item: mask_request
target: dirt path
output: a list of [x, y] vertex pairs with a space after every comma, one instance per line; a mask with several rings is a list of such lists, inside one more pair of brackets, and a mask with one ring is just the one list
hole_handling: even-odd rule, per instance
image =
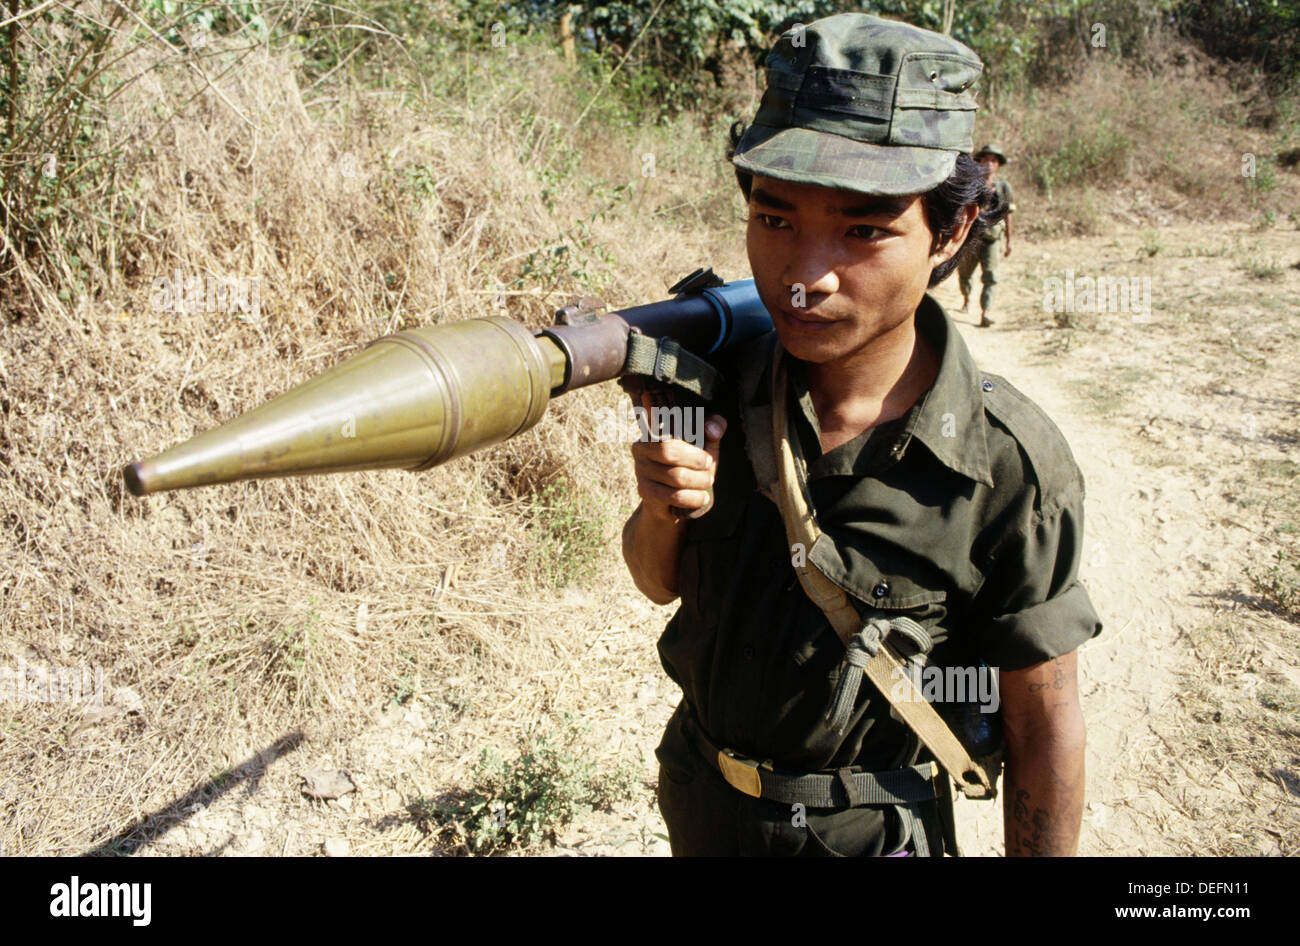
[[[1151, 314], [1103, 313], [1085, 331], [1109, 330], [1065, 350], [1053, 314], [1043, 312], [1041, 283], [1027, 273], [1092, 258], [1092, 273], [1142, 273], [1131, 249], [1138, 239], [1098, 241], [1083, 252], [1078, 242], [1030, 246], [1006, 265], [1003, 318], [994, 330], [962, 329], [980, 365], [1006, 377], [1047, 411], [1067, 437], [1086, 480], [1085, 551], [1080, 573], [1106, 626], [1102, 635], [1081, 650], [1081, 683], [1088, 729], [1087, 798], [1080, 854], [1205, 854], [1224, 849], [1223, 839], [1238, 834], [1237, 851], [1268, 854], [1296, 845], [1293, 816], [1289, 831], [1247, 827], [1295, 809], [1295, 732], [1273, 742], [1267, 710], [1254, 699], [1251, 670], [1223, 679], [1226, 661], [1208, 667], [1195, 641], [1217, 636], [1214, 616], [1239, 614], [1243, 573], [1263, 568], [1266, 519], [1253, 528], [1231, 518], [1234, 478], [1252, 463], [1285, 464], [1294, 450], [1294, 401], [1273, 405], [1292, 416], [1269, 417], [1269, 435], [1261, 437], [1261, 419], [1237, 398], [1285, 402], [1295, 359], [1283, 346], [1280, 360], [1245, 354], [1242, 390], [1212, 380], [1223, 362], [1186, 354], [1203, 348], [1204, 334], [1188, 314], [1201, 305], [1200, 290], [1242, 286], [1237, 299], [1248, 317], [1252, 290], [1266, 302], [1289, 295], [1292, 302], [1272, 340], [1294, 333], [1300, 312], [1294, 274], [1263, 287], [1235, 272], [1233, 253], [1193, 268], [1195, 229], [1168, 238], [1185, 256], [1151, 264], [1157, 303]], [[959, 802], [960, 839], [966, 854], [999, 854], [1002, 842], [1001, 807]], [[1239, 772], [1209, 763], [1215, 738], [1203, 723], [1222, 723], [1222, 743], [1267, 741], [1279, 769]], [[1294, 686], [1295, 651], [1268, 643], [1295, 628], [1275, 619], [1246, 645], [1261, 671]], [[1216, 682], [1240, 704], [1236, 729], [1217, 712], [1198, 720], [1198, 701], [1181, 699], [1182, 690]], [[1266, 325], [1230, 340], [1232, 349], [1271, 337]], [[1259, 251], [1281, 250], [1283, 234], [1252, 237]], [[949, 286], [940, 296], [955, 311], [960, 296]], [[1227, 318], [1207, 329], [1238, 332]]]
[[[1187, 569], [1168, 550], [1199, 539], [1190, 519], [1197, 501], [1180, 477], [1165, 475], [1157, 487], [1120, 429], [1085, 416], [1063, 388], [1063, 379], [1083, 366], [1040, 358], [1043, 331], [1027, 324], [1027, 319], [1009, 314], [995, 330], [983, 331], [963, 326], [963, 334], [982, 368], [1009, 379], [1048, 413], [1066, 436], [1086, 480], [1085, 551], [1080, 574], [1105, 625], [1102, 635], [1081, 649], [1081, 687], [1088, 730], [1087, 804], [1081, 854], [1174, 854], [1160, 826], [1176, 814], [1161, 797], [1144, 788], [1134, 772], [1142, 761], [1166, 751], [1151, 724], [1167, 706], [1178, 662], [1178, 610], [1172, 602], [1191, 591]], [[1001, 806], [961, 801], [958, 806], [959, 843], [967, 855], [992, 855], [1002, 851]]]

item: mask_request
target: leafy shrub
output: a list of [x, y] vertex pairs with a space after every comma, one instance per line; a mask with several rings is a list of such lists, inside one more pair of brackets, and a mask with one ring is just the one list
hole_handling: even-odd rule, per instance
[[1050, 197], [1054, 188], [1073, 183], [1104, 185], [1107, 178], [1124, 175], [1134, 147], [1134, 141], [1124, 133], [1115, 129], [1109, 116], [1102, 116], [1099, 120], [1082, 128], [1071, 126], [1062, 144], [1040, 162], [1034, 172], [1036, 183]]
[[520, 736], [518, 757], [507, 763], [494, 748], [484, 748], [475, 767], [472, 787], [457, 800], [438, 802], [422, 799], [415, 804], [417, 820], [436, 825], [445, 837], [459, 836], [472, 853], [488, 854], [555, 841], [558, 830], [595, 808], [605, 809], [631, 796], [636, 777], [631, 765], [623, 764], [601, 775], [582, 740], [589, 727], [579, 725], [572, 716], [565, 715], [557, 730]]
[[1247, 567], [1245, 572], [1255, 594], [1259, 596], [1269, 608], [1292, 618], [1300, 617], [1300, 569], [1295, 558], [1280, 548], [1275, 554], [1274, 563], [1266, 569], [1256, 570]]

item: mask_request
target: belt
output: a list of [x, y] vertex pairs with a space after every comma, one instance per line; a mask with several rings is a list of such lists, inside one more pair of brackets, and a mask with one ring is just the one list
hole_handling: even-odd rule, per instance
[[732, 787], [747, 795], [786, 804], [801, 804], [810, 808], [847, 808], [865, 805], [907, 805], [940, 797], [936, 781], [940, 774], [937, 763], [930, 762], [906, 768], [881, 772], [863, 772], [847, 766], [833, 772], [805, 774], [777, 770], [768, 762], [758, 763], [731, 750], [716, 747], [690, 715], [685, 715], [683, 731], [699, 755], [712, 764]]

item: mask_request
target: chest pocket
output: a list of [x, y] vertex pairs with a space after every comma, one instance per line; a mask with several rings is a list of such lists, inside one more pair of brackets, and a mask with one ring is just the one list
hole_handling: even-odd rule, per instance
[[810, 560], [834, 582], [851, 595], [864, 613], [879, 612], [885, 617], [907, 616], [930, 631], [947, 616], [946, 604], [948, 595], [945, 581], [919, 558], [899, 550], [867, 551], [860, 548], [837, 547], [828, 534], [822, 532], [809, 553]]

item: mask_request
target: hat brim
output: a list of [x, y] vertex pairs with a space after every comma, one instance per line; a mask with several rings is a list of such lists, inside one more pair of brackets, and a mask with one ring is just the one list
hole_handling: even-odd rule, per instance
[[885, 196], [897, 196], [925, 193], [947, 180], [955, 166], [958, 152], [919, 147], [878, 145], [801, 127], [751, 126], [739, 142], [732, 162], [735, 167], [752, 174], [784, 181]]

